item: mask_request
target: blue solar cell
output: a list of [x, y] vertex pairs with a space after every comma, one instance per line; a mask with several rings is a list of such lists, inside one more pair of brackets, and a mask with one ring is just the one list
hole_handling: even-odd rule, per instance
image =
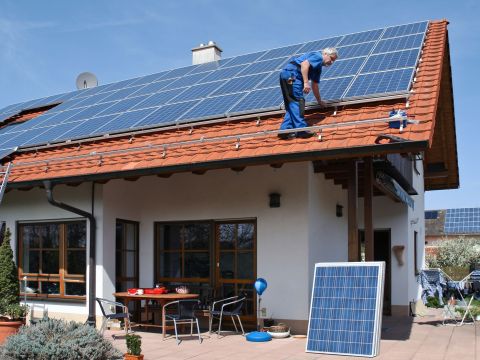
[[126, 88], [121, 89], [113, 92], [109, 92], [107, 97], [103, 98], [101, 102], [107, 102], [125, 99], [135, 92], [139, 90], [142, 86], [143, 85], [137, 85], [139, 86], [134, 86]]
[[81, 97], [83, 98], [79, 98], [68, 100], [50, 110], [51, 113], [58, 113], [65, 110], [79, 108], [83, 106], [82, 103], [86, 102], [92, 97]]
[[129, 79], [113, 83], [107, 85], [110, 85], [105, 88], [105, 91], [112, 91], [119, 90], [124, 88], [133, 86], [132, 84], [142, 78], [140, 77], [136, 77], [138, 78], [130, 79]]
[[189, 75], [215, 70], [219, 68], [220, 64], [218, 61], [213, 61], [211, 62], [210, 62], [198, 65], [189, 73]]
[[418, 54], [418, 50], [405, 50], [392, 53], [373, 55], [369, 57], [361, 71], [361, 73], [364, 73], [396, 69], [407, 67], [411, 67], [415, 66], [417, 59]]
[[372, 41], [377, 40], [379, 39], [383, 31], [383, 29], [376, 29], [378, 30], [374, 30], [357, 33], [346, 35], [343, 38], [338, 45], [339, 46], [349, 45], [354, 44]]
[[[3, 143], [0, 146], [0, 148], [10, 148], [18, 146], [19, 147], [21, 146], [36, 136], [37, 136], [50, 129], [46, 127], [39, 129], [32, 129], [21, 132], [17, 135], [11, 134], [6, 134], [1, 137], [2, 141], [4, 139]], [[10, 138], [2, 138], [5, 136]]]
[[436, 219], [438, 218], [439, 212], [435, 210], [436, 211], [425, 211], [425, 219], [430, 219], [428, 220]]
[[394, 93], [395, 92], [404, 92], [408, 91], [414, 68], [408, 68], [410, 69], [405, 69], [361, 75], [357, 77], [348, 91], [345, 97], [353, 97], [369, 95]]
[[90, 119], [83, 121], [77, 126], [75, 128], [69, 129], [62, 135], [56, 138], [58, 140], [64, 140], [85, 137], [102, 134], [103, 132], [99, 130], [102, 126], [106, 125], [115, 118], [119, 116], [117, 113], [113, 115], [103, 116]]
[[114, 85], [115, 84], [109, 84], [107, 85], [103, 85], [95, 87], [84, 89], [79, 90], [74, 92], [72, 98], [72, 99], [77, 98], [79, 98], [93, 95], [101, 92], [106, 90]]
[[376, 356], [379, 350], [381, 323], [382, 300], [384, 271], [384, 263], [372, 262], [368, 263], [332, 263], [316, 264], [315, 269], [309, 320], [306, 350], [308, 352], [363, 356]]
[[184, 68], [179, 68], [168, 71], [166, 75], [164, 77], [163, 75], [163, 80], [176, 78], [181, 77], [188, 74], [189, 75], [191, 75], [190, 72], [197, 67], [199, 66], [197, 65], [191, 65], [193, 66], [182, 67]]
[[227, 66], [232, 67], [230, 66], [241, 65], [251, 63], [256, 61], [267, 52], [265, 51], [261, 51], [263, 52], [259, 52], [253, 53], [237, 56], [231, 59], [228, 63], [224, 64], [222, 64], [222, 67]]
[[324, 79], [347, 76], [350, 75], [355, 75], [359, 70], [366, 58], [367, 57], [362, 57], [358, 58], [354, 58], [345, 60], [339, 60], [329, 67], [324, 67], [321, 78]]
[[323, 100], [337, 100], [341, 99], [343, 94], [350, 84], [354, 78], [353, 76], [347, 77], [328, 80], [320, 80], [320, 90], [321, 96]]
[[42, 130], [46, 129], [46, 131], [42, 131], [42, 133], [37, 135], [26, 141], [21, 146], [30, 146], [53, 142], [55, 139], [63, 134], [67, 131], [74, 128], [82, 123], [82, 121], [77, 122], [64, 124], [61, 124], [42, 129]]
[[230, 108], [234, 105], [245, 96], [245, 93], [238, 93], [234, 94], [214, 97], [210, 98], [206, 98], [181, 117], [183, 119], [194, 119], [207, 117], [214, 116], [222, 116], [226, 114]]
[[266, 88], [277, 86], [279, 86], [279, 72], [277, 71], [273, 71], [275, 72], [261, 74], [259, 75], [254, 75], [256, 76], [260, 76], [264, 79], [263, 80], [257, 87], [257, 89]]
[[33, 128], [42, 127], [42, 124], [46, 123], [56, 114], [53, 114], [45, 113], [41, 115], [28, 121], [19, 124], [15, 127], [16, 131], [21, 131], [28, 130]]
[[276, 87], [267, 89], [255, 90], [251, 92], [232, 108], [230, 109], [229, 114], [248, 112], [254, 110], [260, 110], [279, 109], [283, 101], [283, 97], [279, 88]]
[[205, 72], [207, 73], [202, 73], [190, 75], [186, 75], [182, 77], [175, 80], [171, 80], [171, 82], [161, 90], [165, 90], [176, 89], [180, 88], [194, 85], [207, 76], [210, 72]]
[[151, 114], [133, 126], [135, 128], [139, 128], [146, 127], [159, 124], [163, 125], [175, 122], [178, 119], [182, 117], [182, 115], [188, 111], [201, 101], [196, 99], [195, 101], [191, 101], [179, 103], [168, 105], [163, 106], [155, 112]]
[[301, 53], [305, 53], [313, 51], [317, 51], [322, 50], [327, 47], [332, 47], [337, 46], [338, 42], [340, 41], [342, 37], [340, 36], [336, 37], [324, 39], [308, 42], [300, 49]]
[[238, 66], [219, 69], [218, 70], [211, 73], [207, 76], [201, 81], [202, 83], [226, 79], [234, 77], [247, 67], [247, 65], [242, 65]]
[[13, 147], [12, 149], [6, 149], [0, 150], [0, 160], [4, 159], [7, 156], [13, 153], [14, 151]]
[[102, 133], [112, 133], [120, 131], [129, 129], [135, 124], [139, 122], [158, 109], [156, 108], [151, 108], [147, 109], [144, 109], [133, 111], [128, 112], [121, 114], [117, 117], [111, 121], [99, 128], [98, 131]]
[[66, 110], [64, 111], [59, 113], [53, 114], [47, 118], [42, 122], [33, 126], [33, 128], [37, 128], [47, 126], [52, 126], [66, 121], [85, 109], [86, 108], [76, 108], [78, 109]]
[[[65, 94], [58, 94], [56, 95], [51, 96], [43, 98], [42, 98], [35, 102], [28, 105], [28, 108], [33, 108], [51, 105], [57, 103], [62, 102], [62, 100], [61, 99], [65, 97]], [[27, 107], [23, 108], [27, 110]]]
[[337, 48], [340, 60], [369, 55], [376, 42], [372, 41], [373, 42], [369, 42], [365, 43], [346, 46]]
[[389, 39], [384, 40], [380, 40], [375, 47], [373, 52], [374, 54], [394, 51], [408, 49], [418, 48], [422, 46], [422, 42], [423, 40], [424, 34], [417, 34], [415, 35], [411, 35]]
[[[144, 95], [144, 96], [129, 98], [121, 100], [112, 105], [112, 103], [100, 104], [103, 105], [109, 105], [104, 109], [103, 109], [101, 113], [102, 114], [98, 113], [97, 114], [102, 116], [112, 114], [124, 112], [130, 110], [148, 97], [148, 95]], [[89, 117], [93, 117], [95, 115], [93, 115]]]
[[10, 105], [3, 108], [1, 111], [2, 115], [4, 113], [14, 113], [19, 111], [21, 107], [21, 103], [17, 103], [17, 104]]
[[13, 123], [1, 128], [0, 129], [0, 135], [3, 134], [8, 133], [12, 133], [25, 130], [25, 129], [20, 128], [22, 127], [20, 126], [27, 123]]
[[220, 95], [251, 90], [253, 90], [260, 82], [264, 80], [264, 76], [258, 75], [248, 75], [250, 76], [239, 77], [231, 79], [221, 87], [212, 94], [212, 96]]
[[418, 33], [424, 33], [426, 30], [428, 25], [428, 21], [423, 21], [425, 22], [421, 22], [403, 25], [398, 26], [390, 27], [386, 29], [384, 35], [383, 33], [382, 39], [401, 36]]
[[146, 99], [139, 103], [135, 105], [132, 109], [138, 109], [158, 106], [162, 105], [166, 103], [177, 95], [180, 92], [176, 89], [172, 90], [164, 91], [148, 96]]
[[282, 68], [285, 63], [290, 59], [286, 57], [284, 58], [280, 58], [269, 60], [257, 62], [250, 65], [238, 75], [248, 75], [260, 73], [265, 72], [269, 72], [274, 70], [278, 70]]
[[458, 209], [448, 209], [445, 213], [445, 218], [444, 229], [445, 233], [450, 234], [480, 234], [480, 208], [460, 208]]
[[169, 80], [162, 80], [162, 81], [151, 83], [146, 85], [130, 95], [130, 97], [138, 96], [141, 95], [145, 95], [155, 93], [160, 91], [172, 81]]
[[169, 72], [168, 71], [164, 71], [164, 72], [152, 74], [151, 75], [143, 76], [138, 78], [134, 81], [129, 84], [128, 86], [134, 86], [138, 85], [147, 84], [154, 82], [157, 82], [163, 80]]
[[[104, 99], [113, 94], [110, 92], [105, 92], [107, 93], [102, 93], [96, 94], [85, 98], [81, 98], [84, 100], [82, 102], [78, 102], [74, 107], [72, 106], [67, 109], [71, 109], [79, 107], [83, 107], [95, 105], [101, 103], [106, 102]], [[56, 110], [56, 107], [55, 109], [52, 110]], [[79, 100], [81, 99], [76, 99]]]
[[284, 47], [273, 49], [266, 52], [259, 60], [264, 61], [262, 60], [272, 59], [280, 57], [292, 56], [295, 54], [302, 52], [302, 48], [303, 48], [305, 44], [295, 44], [297, 45], [292, 45]]
[[170, 101], [170, 103], [186, 101], [198, 99], [206, 97], [209, 95], [219, 87], [227, 81], [218, 81], [214, 82], [196, 85], [188, 88]]
[[12, 116], [17, 114], [17, 112], [15, 111], [11, 111], [13, 112], [1, 114], [0, 117], [0, 123], [8, 119]]
[[104, 112], [109, 114], [115, 112], [109, 110], [119, 104], [117, 103], [103, 103], [101, 104], [94, 105], [84, 108], [82, 108], [80, 112], [69, 118], [62, 123], [77, 121], [90, 118], [101, 115], [105, 115]]

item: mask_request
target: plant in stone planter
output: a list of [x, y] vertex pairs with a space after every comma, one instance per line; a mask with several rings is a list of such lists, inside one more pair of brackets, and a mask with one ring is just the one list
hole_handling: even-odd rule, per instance
[[126, 337], [127, 353], [123, 355], [125, 360], [143, 360], [144, 357], [145, 356], [141, 354], [141, 338], [139, 335], [133, 334], [127, 334]]
[[11, 232], [7, 227], [5, 232], [3, 241], [0, 247], [0, 333], [0, 344], [3, 344], [6, 338], [11, 335], [16, 333], [21, 326], [25, 323], [25, 317], [28, 311], [28, 307], [19, 303], [19, 287], [17, 267], [13, 259], [13, 252], [10, 243]]

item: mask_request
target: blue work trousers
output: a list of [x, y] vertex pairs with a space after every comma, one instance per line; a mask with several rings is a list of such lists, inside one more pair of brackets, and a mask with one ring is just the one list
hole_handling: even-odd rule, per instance
[[290, 64], [286, 69], [282, 70], [280, 74], [280, 85], [284, 101], [286, 113], [280, 128], [281, 130], [299, 128], [307, 127], [304, 117], [305, 105], [305, 101], [303, 92], [304, 84], [299, 67]]

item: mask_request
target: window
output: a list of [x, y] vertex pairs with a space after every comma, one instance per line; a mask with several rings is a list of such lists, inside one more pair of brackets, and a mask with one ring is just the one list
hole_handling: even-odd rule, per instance
[[[30, 297], [64, 298], [75, 299], [85, 299], [86, 291], [86, 221], [70, 221], [68, 222], [60, 222], [20, 224], [18, 228], [19, 268], [19, 278], [21, 282], [22, 296], [25, 292]], [[23, 285], [23, 276], [27, 277], [26, 289]]]
[[417, 275], [419, 274], [419, 271], [417, 263], [417, 256], [418, 236], [418, 232], [416, 231], [414, 231], [414, 274]]

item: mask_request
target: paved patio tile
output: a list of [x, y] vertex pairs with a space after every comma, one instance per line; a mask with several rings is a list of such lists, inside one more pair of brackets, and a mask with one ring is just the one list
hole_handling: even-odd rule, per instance
[[[414, 319], [385, 317], [382, 326], [382, 336], [380, 354], [376, 359], [381, 360], [436, 360], [452, 358], [466, 360], [480, 360], [480, 323], [464, 325], [460, 327], [441, 325], [441, 310], [430, 310], [429, 315], [421, 318]], [[236, 360], [305, 360], [324, 359], [335, 360], [362, 359], [357, 357], [305, 353], [306, 339], [289, 338], [285, 339], [278, 339], [265, 343], [249, 343], [240, 335], [233, 334], [217, 338], [217, 334], [202, 333], [203, 344], [198, 343], [198, 337], [182, 336], [183, 341], [178, 346], [172, 336], [163, 341], [160, 333], [137, 331], [142, 337], [142, 351], [145, 356], [145, 360], [191, 359], [196, 360], [215, 360], [219, 359]], [[124, 352], [126, 351], [125, 341], [123, 337], [119, 336], [112, 341], [111, 334], [121, 335], [119, 332], [105, 331], [105, 337], [111, 340], [117, 348]]]

